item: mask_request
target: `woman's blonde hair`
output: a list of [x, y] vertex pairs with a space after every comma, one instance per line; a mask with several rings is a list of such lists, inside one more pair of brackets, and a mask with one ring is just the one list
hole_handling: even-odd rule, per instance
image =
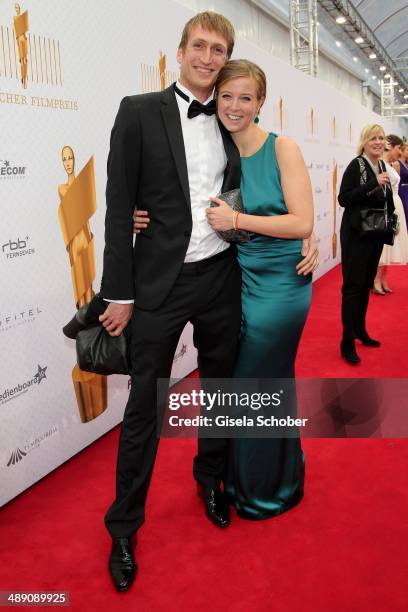
[[370, 139], [377, 134], [380, 133], [385, 137], [385, 133], [383, 128], [377, 124], [367, 124], [362, 130], [360, 136], [359, 143], [357, 149], [357, 153], [359, 156], [363, 154], [365, 146]]
[[264, 71], [258, 66], [248, 60], [239, 59], [228, 61], [219, 73], [215, 86], [215, 92], [218, 93], [219, 89], [227, 82], [233, 79], [245, 77], [250, 77], [255, 80], [257, 87], [257, 93], [258, 99], [265, 98], [266, 96], [266, 77]]

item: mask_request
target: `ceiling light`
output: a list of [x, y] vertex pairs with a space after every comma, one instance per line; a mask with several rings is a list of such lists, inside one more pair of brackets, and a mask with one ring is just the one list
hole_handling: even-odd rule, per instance
[[353, 58], [353, 61], [357, 62], [358, 60], [358, 59], [355, 55]]
[[364, 39], [361, 37], [357, 37], [356, 39], [355, 37], [355, 42], [358, 44], [360, 44], [364, 42]]
[[340, 17], [336, 18], [336, 23], [341, 24], [347, 23], [345, 22], [347, 21], [346, 18], [343, 16], [338, 16]]
[[404, 88], [399, 88], [398, 92], [399, 90], [399, 93], [403, 93], [404, 92]]
[[341, 47], [341, 42], [339, 41], [335, 41], [335, 43], [337, 47]]
[[404, 97], [404, 99], [408, 99], [408, 94], [406, 94], [402, 97]]
[[384, 78], [389, 78], [392, 76], [388, 73], [384, 75]]
[[371, 53], [369, 56], [369, 59], [376, 59], [376, 57], [377, 57], [375, 53]]
[[365, 68], [365, 72], [367, 73], [371, 71], [367, 68]]
[[381, 71], [385, 71], [386, 70], [386, 66], [383, 65], [379, 67], [380, 72]]
[[374, 75], [372, 75], [372, 79], [376, 79], [377, 77]]

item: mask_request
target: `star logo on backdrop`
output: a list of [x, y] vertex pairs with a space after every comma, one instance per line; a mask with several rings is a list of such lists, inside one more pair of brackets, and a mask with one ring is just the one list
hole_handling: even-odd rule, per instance
[[35, 375], [34, 373], [34, 379], [35, 379], [37, 384], [40, 384], [42, 380], [46, 378], [46, 374], [45, 373], [47, 369], [47, 367], [42, 368], [39, 364], [38, 366], [38, 371]]

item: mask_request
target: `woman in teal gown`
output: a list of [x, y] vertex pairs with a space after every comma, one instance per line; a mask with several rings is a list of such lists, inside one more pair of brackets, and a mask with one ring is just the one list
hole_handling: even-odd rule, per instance
[[[294, 367], [298, 345], [310, 305], [312, 281], [310, 272], [317, 265], [315, 260], [307, 267], [302, 267], [302, 239], [311, 235], [313, 219], [312, 191], [306, 168], [297, 145], [289, 139], [266, 133], [253, 122], [265, 98], [266, 89], [265, 76], [259, 67], [244, 60], [231, 60], [220, 73], [216, 86], [218, 116], [231, 135], [241, 153], [241, 190], [246, 214], [233, 215], [230, 208], [218, 198], [212, 198], [220, 207], [208, 209], [207, 215], [209, 222], [215, 230], [227, 230], [235, 226], [253, 232], [251, 240], [238, 245], [238, 259], [242, 272], [242, 330], [235, 372], [236, 378], [294, 378]], [[299, 437], [286, 438], [253, 439], [237, 438], [231, 440], [229, 467], [224, 489], [241, 517], [257, 520], [277, 516], [295, 505], [302, 499], [304, 484], [304, 459]]]

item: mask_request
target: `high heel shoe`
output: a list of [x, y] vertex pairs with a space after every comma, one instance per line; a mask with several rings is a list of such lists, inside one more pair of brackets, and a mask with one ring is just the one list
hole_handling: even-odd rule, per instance
[[345, 343], [342, 340], [340, 347], [341, 355], [344, 360], [348, 363], [352, 365], [357, 365], [362, 361], [356, 352], [354, 342], [350, 343], [349, 342]]
[[360, 340], [363, 345], [369, 347], [379, 347], [381, 344], [381, 342], [370, 337], [367, 332], [362, 333], [357, 335], [356, 333], [356, 339]]
[[386, 295], [386, 293], [382, 288], [375, 285], [374, 284], [373, 291], [374, 293], [380, 295]]

